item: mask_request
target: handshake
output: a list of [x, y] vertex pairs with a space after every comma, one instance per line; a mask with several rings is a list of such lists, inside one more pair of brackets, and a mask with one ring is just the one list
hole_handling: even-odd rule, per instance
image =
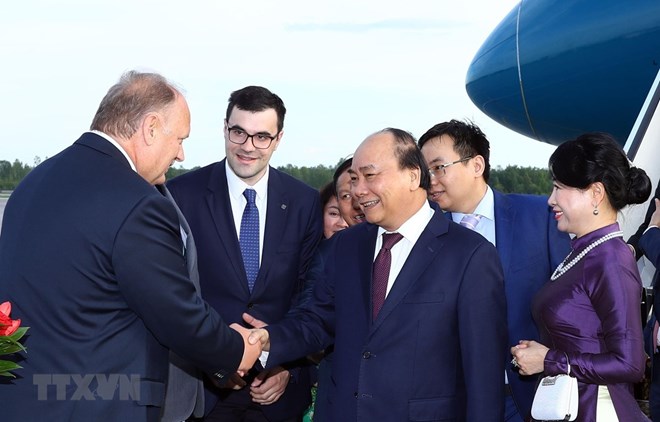
[[268, 351], [270, 347], [269, 334], [264, 328], [268, 325], [246, 313], [243, 313], [243, 319], [254, 328], [246, 328], [235, 322], [229, 326], [236, 331], [242, 336], [244, 343], [244, 349], [243, 356], [237, 371], [240, 376], [244, 376], [253, 366], [263, 351]]

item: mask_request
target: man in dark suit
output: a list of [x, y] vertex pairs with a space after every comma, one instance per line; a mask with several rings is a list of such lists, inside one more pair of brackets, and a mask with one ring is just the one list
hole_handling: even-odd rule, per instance
[[44, 419], [78, 421], [102, 420], [155, 421], [160, 417], [168, 365], [168, 349], [220, 380], [237, 370], [246, 371], [258, 357], [261, 347], [244, 347], [248, 331], [236, 324], [231, 331], [217, 313], [200, 299], [187, 273], [179, 219], [173, 204], [152, 186], [163, 183], [170, 163], [183, 160], [182, 141], [189, 135], [190, 115], [185, 99], [171, 84], [158, 74], [129, 72], [104, 96], [89, 131], [65, 150], [36, 167], [16, 188], [6, 206], [0, 240], [0, 291], [12, 302], [13, 310], [31, 330], [25, 344], [29, 350], [16, 379], [2, 389], [2, 418], [8, 420], [39, 420]]
[[[495, 248], [480, 236], [448, 220], [427, 201], [428, 171], [414, 138], [405, 131], [389, 128], [369, 136], [356, 150], [352, 165], [352, 190], [364, 212], [367, 223], [359, 224], [337, 233], [329, 243], [324, 276], [315, 283], [312, 298], [295, 309], [285, 321], [268, 327], [270, 338], [269, 366], [294, 356], [312, 352], [334, 341], [335, 348], [329, 397], [329, 421], [364, 421], [451, 420], [477, 422], [502, 421], [504, 386], [502, 382], [506, 342], [506, 312], [501, 267]], [[249, 315], [244, 315], [247, 322], [261, 325]]]
[[660, 237], [658, 227], [660, 223], [660, 209], [658, 205], [660, 198], [660, 180], [650, 203], [644, 220], [634, 235], [629, 238], [628, 243], [638, 260], [644, 255], [655, 266], [656, 270], [652, 280], [653, 292], [653, 317], [649, 320], [645, 333], [648, 332], [650, 338], [649, 353], [652, 357], [652, 372], [649, 398], [650, 412], [653, 420], [660, 420], [660, 354], [657, 347], [658, 342], [657, 337], [658, 325], [657, 321], [660, 321], [660, 297], [658, 281], [660, 280], [660, 266], [658, 260], [660, 253], [660, 248], [658, 244]]
[[[418, 143], [432, 174], [429, 199], [436, 202], [455, 223], [467, 224], [474, 216], [476, 223], [466, 226], [481, 234], [497, 248], [504, 272], [504, 283], [507, 302], [507, 319], [509, 345], [517, 344], [520, 339], [533, 338], [538, 340], [539, 334], [532, 317], [530, 304], [534, 295], [550, 277], [553, 271], [570, 251], [570, 241], [568, 235], [557, 230], [557, 224], [545, 197], [535, 195], [515, 194], [504, 194], [488, 186], [490, 169], [489, 156], [489, 142], [481, 130], [474, 124], [453, 120], [436, 125], [421, 136]], [[522, 377], [510, 363], [506, 368], [506, 375], [502, 377], [505, 384], [505, 421], [521, 422], [529, 417], [537, 381], [537, 377]], [[511, 359], [507, 351], [507, 360]]]
[[[307, 268], [322, 235], [322, 218], [318, 192], [305, 184], [269, 166], [270, 159], [282, 139], [285, 108], [281, 98], [262, 87], [250, 86], [231, 93], [224, 124], [226, 159], [176, 178], [167, 185], [188, 221], [197, 244], [201, 294], [226, 321], [242, 322], [241, 313], [249, 311], [271, 324], [280, 320], [289, 310], [303, 286]], [[310, 389], [313, 366], [309, 364], [286, 362], [281, 366], [264, 371], [259, 363], [246, 378], [235, 377], [228, 383], [218, 386], [208, 385], [206, 421], [298, 421], [311, 401]], [[254, 205], [257, 212], [256, 226], [246, 230], [248, 214]], [[244, 246], [251, 233], [257, 242], [249, 255]]]

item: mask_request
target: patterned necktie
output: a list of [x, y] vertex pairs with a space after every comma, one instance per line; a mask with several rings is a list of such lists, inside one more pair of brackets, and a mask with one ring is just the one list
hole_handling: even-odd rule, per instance
[[470, 229], [474, 231], [480, 220], [482, 216], [478, 214], [465, 214], [461, 220], [459, 224]]
[[404, 237], [399, 233], [383, 233], [382, 247], [373, 263], [372, 294], [372, 316], [374, 321], [383, 305], [385, 299], [391, 264], [391, 248]]
[[259, 269], [259, 212], [255, 202], [256, 195], [256, 191], [252, 189], [246, 189], [243, 193], [247, 201], [242, 217], [240, 229], [239, 241], [250, 292], [252, 292]]

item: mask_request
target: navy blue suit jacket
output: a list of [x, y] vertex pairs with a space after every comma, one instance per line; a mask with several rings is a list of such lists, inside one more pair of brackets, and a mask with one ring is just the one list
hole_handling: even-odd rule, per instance
[[[570, 238], [568, 234], [559, 231], [551, 209], [547, 203], [547, 197], [521, 194], [503, 194], [493, 189], [494, 198], [496, 246], [504, 272], [504, 283], [507, 302], [507, 319], [509, 346], [517, 344], [519, 340], [540, 340], [539, 334], [531, 313], [532, 298], [549, 279], [553, 271], [570, 252]], [[519, 375], [512, 365], [508, 364], [506, 368], [510, 386], [520, 414], [524, 418], [530, 416], [532, 403], [538, 377], [534, 376], [523, 377]]]
[[145, 421], [158, 419], [164, 396], [168, 364], [168, 348], [207, 372], [235, 372], [243, 354], [243, 341], [237, 333], [226, 326], [217, 313], [201, 300], [188, 276], [177, 214], [172, 203], [131, 169], [128, 162], [118, 149], [97, 134], [86, 133], [70, 147], [36, 167], [19, 185], [7, 203], [0, 240], [0, 293], [13, 304], [13, 315], [31, 328], [25, 344], [29, 350], [13, 385], [2, 387], [2, 418], [8, 420], [39, 420], [43, 419], [80, 421], [103, 420]]
[[656, 268], [656, 271], [660, 271], [660, 228], [652, 228], [645, 232], [640, 239], [640, 244], [643, 248], [647, 257], [653, 264]]
[[[202, 297], [228, 322], [242, 322], [242, 313], [247, 312], [268, 323], [277, 322], [288, 312], [303, 287], [307, 269], [322, 235], [322, 217], [318, 192], [300, 181], [273, 168], [269, 169], [267, 213], [261, 264], [253, 291], [249, 292], [229, 196], [224, 160], [175, 178], [168, 183], [168, 187], [187, 220], [194, 235], [198, 254], [198, 264]], [[265, 414], [275, 420], [287, 418], [301, 414], [311, 401], [311, 366], [302, 368], [289, 366], [293, 377], [284, 394], [274, 404], [262, 407]], [[219, 399], [240, 403], [249, 403], [248, 388], [238, 391], [208, 388], [214, 394], [207, 394], [207, 411], [211, 409]]]
[[395, 421], [412, 420], [503, 421], [503, 375], [506, 344], [506, 309], [501, 266], [495, 248], [481, 236], [446, 219], [440, 211], [436, 212], [416, 243], [390, 291], [376, 320], [372, 322], [371, 299], [372, 270], [378, 227], [367, 222], [334, 234], [326, 260], [324, 277], [315, 283], [312, 297], [295, 310], [282, 323], [269, 326], [271, 349], [268, 365], [319, 350], [334, 340], [332, 382], [329, 388], [329, 413], [331, 421]]

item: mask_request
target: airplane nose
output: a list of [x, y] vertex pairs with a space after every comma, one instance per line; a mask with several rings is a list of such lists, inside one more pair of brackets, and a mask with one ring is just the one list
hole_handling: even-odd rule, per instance
[[496, 121], [517, 132], [535, 139], [555, 145], [589, 131], [611, 132], [623, 147], [636, 120], [659, 68], [660, 18], [660, 2], [648, 0], [637, 1], [634, 8], [625, 6], [618, 0], [601, 0], [597, 5], [591, 0], [575, 0], [567, 3], [551, 0], [520, 1], [500, 23], [478, 51], [469, 68], [466, 79], [466, 90], [475, 105]]
[[511, 11], [495, 29], [477, 52], [468, 70], [466, 78], [466, 90], [473, 103], [486, 114], [495, 120], [516, 131], [527, 136], [533, 137], [533, 132], [528, 122], [525, 111], [518, 72], [516, 37], [517, 22], [520, 4]]

